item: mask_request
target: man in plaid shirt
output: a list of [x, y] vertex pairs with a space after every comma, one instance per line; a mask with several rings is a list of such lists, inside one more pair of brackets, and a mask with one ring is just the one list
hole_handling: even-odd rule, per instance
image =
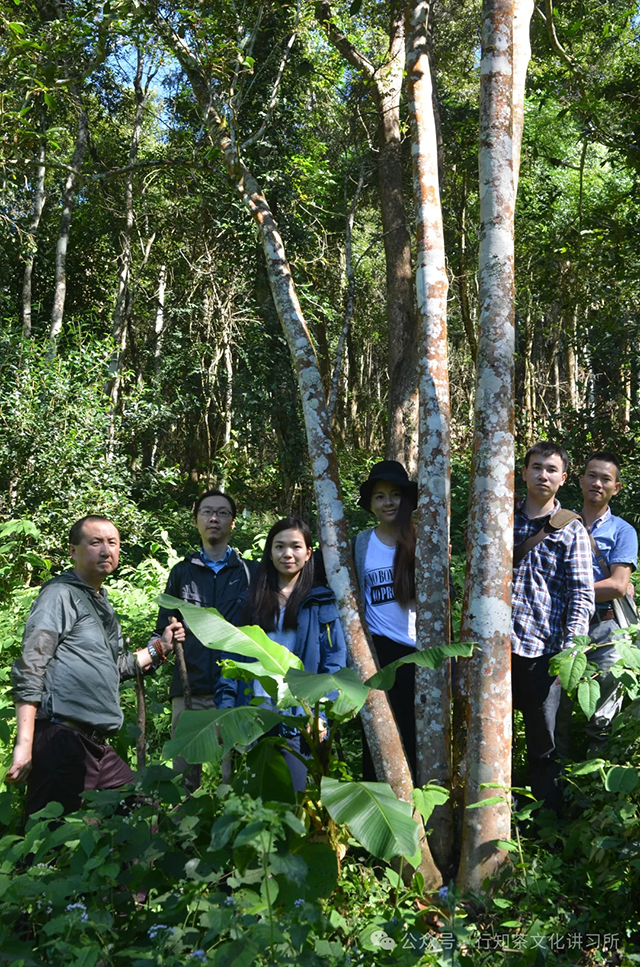
[[[554, 736], [556, 718], [561, 692], [560, 682], [549, 675], [549, 663], [552, 655], [571, 645], [574, 635], [587, 635], [591, 615], [595, 607], [591, 548], [587, 533], [581, 521], [574, 519], [561, 528], [550, 532], [525, 555], [514, 571], [512, 602], [512, 673], [513, 705], [523, 713], [532, 792], [537, 799], [544, 799], [546, 807], [560, 814], [561, 794], [558, 783], [560, 771]], [[567, 478], [568, 456], [564, 448], [552, 443], [540, 442], [527, 451], [522, 475], [527, 488], [526, 498], [514, 516], [514, 548], [539, 532], [560, 507], [556, 494]]]

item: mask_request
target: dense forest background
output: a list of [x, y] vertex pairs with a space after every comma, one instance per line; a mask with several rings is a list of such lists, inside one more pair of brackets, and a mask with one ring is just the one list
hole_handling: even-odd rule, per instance
[[[177, 546], [189, 545], [188, 509], [196, 492], [211, 484], [230, 486], [245, 514], [236, 536], [246, 548], [272, 515], [293, 511], [314, 518], [311, 478], [295, 374], [276, 313], [256, 231], [228, 181], [182, 70], [135, 5], [14, 1], [3, 6], [1, 123], [2, 127], [0, 441], [0, 520], [31, 520], [39, 530], [38, 555], [57, 560], [67, 523], [91, 509], [114, 515], [128, 545], [148, 546], [166, 529]], [[541, 3], [534, 13], [516, 220], [517, 421], [520, 452], [540, 434], [566, 443], [577, 468], [589, 450], [605, 446], [621, 453], [627, 486], [617, 505], [633, 523], [640, 519], [636, 418], [640, 404], [638, 207], [640, 62], [636, 0]], [[181, 16], [181, 30], [215, 78], [233, 136], [243, 140], [246, 163], [259, 180], [280, 227], [329, 398], [335, 383], [334, 427], [347, 506], [354, 513], [357, 483], [385, 449], [391, 348], [400, 337], [387, 310], [383, 184], [375, 83], [388, 63], [393, 4], [361, 0], [328, 8], [334, 24], [373, 67], [372, 78], [354, 67], [329, 38], [326, 3], [198, 4], [176, 11], [152, 4], [169, 18]], [[453, 467], [453, 538], [461, 552], [472, 424], [477, 321], [479, 4], [441, 0], [432, 6], [430, 34], [447, 264]], [[405, 106], [401, 100], [399, 153], [404, 171], [403, 199], [408, 236], [413, 234], [410, 149]]]

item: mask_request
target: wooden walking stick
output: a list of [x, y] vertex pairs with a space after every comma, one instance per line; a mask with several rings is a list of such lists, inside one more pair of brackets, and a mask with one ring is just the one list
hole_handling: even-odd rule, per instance
[[183, 647], [182, 642], [174, 641], [174, 650], [179, 671], [182, 686], [185, 709], [190, 710], [192, 707], [191, 693]]
[[136, 663], [135, 687], [137, 711], [137, 724], [140, 731], [136, 741], [137, 770], [144, 768], [146, 759], [146, 706], [144, 682], [142, 671]]

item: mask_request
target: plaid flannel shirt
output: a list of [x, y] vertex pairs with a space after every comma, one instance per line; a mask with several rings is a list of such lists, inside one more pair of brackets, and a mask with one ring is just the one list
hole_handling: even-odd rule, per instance
[[[580, 520], [573, 520], [566, 526], [549, 534], [528, 553], [514, 571], [512, 599], [512, 652], [523, 657], [533, 658], [555, 653], [570, 645], [574, 636], [588, 634], [589, 622], [595, 607], [592, 556], [587, 532]], [[541, 518], [529, 519], [522, 508], [515, 511], [514, 528], [514, 547], [522, 543], [541, 529], [552, 514]], [[553, 514], [561, 507], [556, 499]]]

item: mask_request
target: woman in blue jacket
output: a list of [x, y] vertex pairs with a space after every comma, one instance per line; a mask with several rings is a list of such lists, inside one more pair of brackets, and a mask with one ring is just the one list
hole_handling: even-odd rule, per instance
[[[256, 624], [263, 628], [271, 639], [282, 645], [299, 657], [307, 672], [331, 673], [345, 667], [347, 654], [345, 642], [333, 593], [326, 587], [314, 586], [314, 571], [311, 534], [305, 522], [296, 517], [285, 517], [272, 526], [267, 537], [260, 569], [248, 596], [243, 624]], [[267, 704], [271, 701], [258, 681], [247, 683], [234, 679], [220, 678], [216, 692], [216, 707], [222, 708], [248, 704], [255, 697], [262, 696]], [[304, 790], [306, 783], [306, 768], [297, 757], [284, 750], [283, 755], [291, 773], [295, 791]], [[300, 731], [281, 726], [280, 731], [295, 752], [304, 752], [304, 743]], [[292, 708], [289, 713], [302, 714], [302, 708]]]

